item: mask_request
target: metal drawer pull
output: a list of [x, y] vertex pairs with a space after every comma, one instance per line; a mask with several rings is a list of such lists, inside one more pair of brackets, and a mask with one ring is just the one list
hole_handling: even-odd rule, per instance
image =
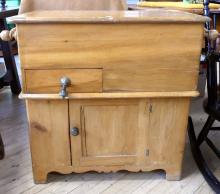
[[79, 134], [79, 129], [76, 127], [75, 127], [71, 129], [71, 135], [74, 136], [78, 136]]
[[67, 77], [63, 77], [63, 79], [62, 77], [60, 81], [61, 85], [61, 90], [59, 95], [63, 98], [67, 97], [68, 96], [67, 87], [71, 84], [71, 80]]

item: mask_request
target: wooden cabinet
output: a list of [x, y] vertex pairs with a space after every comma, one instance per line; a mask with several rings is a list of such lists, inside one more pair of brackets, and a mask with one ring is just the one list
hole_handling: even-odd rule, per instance
[[89, 171], [106, 172], [125, 170], [136, 172], [162, 169], [166, 171], [167, 180], [180, 180], [190, 99], [198, 95], [196, 88], [198, 79], [199, 59], [203, 37], [203, 25], [207, 18], [186, 13], [164, 10], [160, 12], [156, 10], [146, 11], [113, 11], [107, 12], [103, 11], [95, 12], [48, 11], [29, 13], [10, 19], [16, 23], [18, 32], [18, 41], [22, 72], [23, 86], [23, 92], [20, 97], [26, 99], [30, 130], [30, 141], [34, 179], [36, 183], [44, 183], [47, 179], [47, 174], [51, 172], [70, 173], [74, 172], [81, 173]]
[[[92, 171], [96, 165], [99, 170], [99, 166], [112, 165], [124, 166], [125, 169], [127, 165], [143, 165], [139, 170], [144, 169], [144, 164], [155, 165], [155, 164], [165, 166], [168, 171], [173, 166], [172, 162], [178, 160], [178, 165], [181, 165], [182, 155], [184, 148], [185, 132], [188, 116], [189, 98], [183, 99], [174, 98], [176, 99], [143, 99], [103, 100], [98, 100], [70, 101], [70, 129], [77, 128], [80, 132], [75, 136], [70, 133], [71, 139], [71, 146], [73, 162], [73, 167], [90, 167]], [[179, 135], [174, 136], [175, 132]], [[178, 166], [179, 170], [182, 167]]]
[[30, 131], [32, 156], [35, 178], [37, 182], [45, 181], [48, 172], [55, 170], [62, 173], [75, 172], [85, 172], [91, 170], [95, 170], [99, 172], [115, 172], [119, 170], [140, 171], [140, 170], [147, 171], [161, 168], [167, 171], [167, 179], [174, 180], [179, 179], [181, 171], [182, 159], [184, 150], [186, 126], [187, 122], [190, 98], [179, 99], [181, 98], [146, 98], [128, 99], [124, 99], [74, 100], [28, 100], [28, 107], [30, 126]]

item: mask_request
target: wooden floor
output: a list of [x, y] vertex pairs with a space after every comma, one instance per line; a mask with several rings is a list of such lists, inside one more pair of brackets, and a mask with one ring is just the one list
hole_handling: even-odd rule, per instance
[[[12, 96], [9, 89], [0, 90], [0, 133], [2, 134], [6, 150], [6, 156], [4, 160], [0, 161], [0, 194], [4, 194], [8, 193], [13, 194], [24, 193], [31, 194], [35, 193], [48, 194], [54, 193], [58, 194], [73, 193], [80, 193], [78, 194], [91, 193], [97, 194], [99, 193], [118, 194], [122, 193], [127, 194], [132, 193], [136, 194], [141, 193], [149, 193], [162, 194], [171, 193], [175, 194], [180, 193], [185, 194], [189, 194], [193, 193], [198, 194], [206, 194], [213, 193], [198, 170], [192, 158], [188, 143], [186, 145], [186, 150], [184, 159], [183, 174], [183, 178], [181, 181], [173, 182], [169, 182], [165, 180], [165, 174], [161, 171], [157, 171], [146, 173], [131, 173], [123, 171], [118, 173], [100, 174], [96, 173], [74, 174], [67, 175], [51, 174], [49, 176], [49, 183], [42, 185], [34, 185], [32, 178], [32, 173], [30, 155], [28, 141], [28, 135], [26, 114], [24, 101], [20, 100], [15, 96]], [[201, 108], [202, 98], [193, 102], [192, 115], [197, 129], [200, 129], [206, 117]], [[220, 178], [220, 161], [212, 154], [208, 148], [204, 145], [202, 150], [205, 152], [207, 161], [209, 161]], [[219, 140], [220, 135], [214, 134], [210, 134], [215, 141]]]

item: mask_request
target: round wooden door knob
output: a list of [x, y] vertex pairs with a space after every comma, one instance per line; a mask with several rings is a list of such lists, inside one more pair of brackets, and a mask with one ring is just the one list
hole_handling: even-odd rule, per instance
[[212, 41], [216, 40], [219, 36], [219, 32], [216, 30], [205, 30], [205, 37]]
[[11, 31], [7, 30], [3, 30], [0, 34], [0, 36], [1, 40], [6, 41], [12, 41], [13, 39], [17, 40], [17, 33], [16, 28], [12, 28], [14, 29], [9, 30]]
[[1, 40], [6, 41], [10, 41], [11, 40], [10, 35], [10, 31], [7, 30], [3, 30], [0, 34], [0, 36]]

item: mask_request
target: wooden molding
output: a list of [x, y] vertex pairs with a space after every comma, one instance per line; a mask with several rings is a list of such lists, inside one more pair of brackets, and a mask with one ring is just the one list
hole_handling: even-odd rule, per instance
[[[186, 91], [182, 92], [142, 92], [122, 93], [76, 93], [68, 94], [70, 95], [66, 98], [65, 99], [102, 99], [121, 98], [155, 98], [181, 97], [195, 97], [199, 96], [199, 92], [197, 91]], [[21, 93], [19, 96], [20, 99], [45, 99], [49, 99], [53, 100], [59, 99], [63, 99], [63, 98], [58, 95], [60, 94], [27, 94]]]

